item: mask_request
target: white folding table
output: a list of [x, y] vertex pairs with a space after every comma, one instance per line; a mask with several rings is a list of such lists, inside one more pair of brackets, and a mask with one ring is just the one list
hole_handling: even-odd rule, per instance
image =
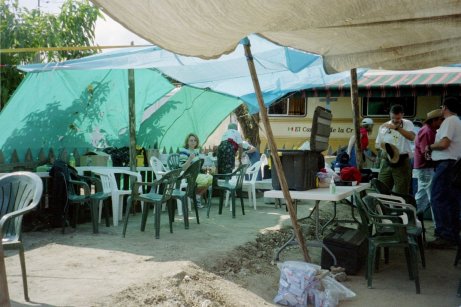
[[[320, 226], [319, 217], [320, 201], [337, 202], [343, 200], [357, 192], [362, 191], [370, 187], [370, 183], [362, 183], [355, 186], [336, 186], [336, 194], [331, 194], [328, 188], [320, 188], [304, 191], [289, 191], [290, 195], [293, 200], [310, 200], [315, 201], [314, 211], [315, 227], [315, 234], [316, 240], [307, 242], [308, 246], [323, 247], [330, 254], [334, 261], [335, 266], [336, 264], [336, 257], [322, 242], [319, 237], [319, 228]], [[264, 192], [264, 197], [273, 198], [284, 199], [283, 192], [280, 190], [272, 190]], [[276, 254], [274, 260], [279, 261], [279, 254], [289, 245], [294, 243], [296, 238], [294, 232], [291, 237], [279, 250]]]

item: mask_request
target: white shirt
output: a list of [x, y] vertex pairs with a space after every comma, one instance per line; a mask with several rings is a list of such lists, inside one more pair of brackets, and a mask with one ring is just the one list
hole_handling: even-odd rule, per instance
[[432, 160], [436, 161], [448, 159], [454, 159], [456, 160], [461, 157], [461, 121], [455, 114], [446, 118], [442, 123], [436, 134], [435, 142], [438, 142], [445, 137], [446, 137], [451, 141], [449, 147], [444, 150], [436, 150], [432, 151]]
[[[389, 143], [395, 145], [398, 149], [400, 154], [408, 154], [412, 157], [411, 141], [407, 139], [400, 133], [397, 130], [386, 128], [383, 123], [380, 127], [378, 131], [378, 135], [376, 141], [376, 148], [382, 149], [380, 147], [382, 143]], [[403, 123], [403, 129], [413, 132], [414, 128], [413, 124], [410, 120], [402, 119]], [[392, 124], [392, 121], [389, 121], [384, 124]]]
[[233, 129], [228, 129], [223, 135], [221, 139], [221, 141], [224, 141], [229, 139], [229, 138], [234, 140], [235, 142], [236, 143], [240, 145], [243, 141], [241, 136], [239, 132], [238, 131]]

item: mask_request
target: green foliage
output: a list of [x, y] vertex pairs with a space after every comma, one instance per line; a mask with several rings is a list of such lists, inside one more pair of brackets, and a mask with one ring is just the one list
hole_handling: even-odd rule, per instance
[[[95, 35], [95, 24], [98, 17], [102, 17], [98, 8], [93, 6], [88, 0], [77, 1], [65, 0], [61, 8], [60, 13], [56, 15], [40, 11], [36, 9], [19, 8], [17, 0], [0, 0], [0, 49], [50, 47], [65, 47], [92, 46]], [[83, 57], [95, 53], [95, 50], [77, 50], [73, 51], [22, 52], [18, 53], [0, 53], [1, 73], [1, 86], [0, 105], [1, 109], [22, 80], [23, 74], [13, 66], [40, 62], [59, 61]]]

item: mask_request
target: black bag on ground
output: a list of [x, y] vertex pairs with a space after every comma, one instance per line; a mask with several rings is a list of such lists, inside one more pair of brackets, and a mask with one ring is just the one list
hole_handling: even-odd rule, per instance
[[[366, 261], [368, 245], [367, 235], [356, 229], [338, 226], [335, 230], [326, 236], [323, 240], [324, 245], [329, 248], [332, 253], [334, 254], [337, 260], [337, 266], [344, 267], [347, 275], [355, 275]], [[321, 258], [321, 267], [328, 270], [334, 264], [331, 256], [323, 247]]]

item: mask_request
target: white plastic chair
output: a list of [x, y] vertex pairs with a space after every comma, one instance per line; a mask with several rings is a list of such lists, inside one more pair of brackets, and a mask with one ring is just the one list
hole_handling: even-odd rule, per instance
[[[135, 177], [137, 182], [142, 182], [141, 174], [134, 172], [126, 170], [114, 168], [109, 168], [105, 169], [99, 169], [91, 171], [100, 177], [104, 193], [110, 193], [112, 201], [113, 221], [114, 226], [117, 226], [123, 215], [123, 199], [125, 195], [131, 195], [131, 189], [123, 190], [117, 183], [116, 174], [127, 175]], [[102, 205], [100, 201], [99, 210], [99, 222], [101, 221]], [[143, 206], [143, 203], [140, 204]]]
[[262, 163], [261, 161], [258, 161], [252, 165], [247, 169], [246, 173], [250, 178], [249, 180], [245, 180], [243, 181], [242, 190], [248, 192], [248, 197], [249, 199], [253, 198], [253, 204], [255, 211], [256, 209], [256, 192], [255, 185], [258, 174]]
[[[43, 190], [43, 184], [41, 178], [35, 174], [28, 172], [16, 172], [0, 177], [0, 240], [4, 250], [14, 249], [19, 251], [20, 262], [22, 275], [24, 294], [25, 300], [29, 301], [25, 260], [24, 249], [21, 236], [23, 215], [33, 210], [39, 204]], [[3, 277], [6, 281], [6, 276]]]
[[260, 160], [261, 164], [260, 165], [262, 178], [264, 178], [264, 168], [267, 164], [268, 166], [268, 160], [267, 156], [263, 153], [262, 155], [261, 153]]
[[153, 155], [150, 159], [149, 163], [153, 170], [155, 175], [155, 179], [157, 180], [161, 179], [161, 178], [164, 174], [168, 172], [168, 170], [164, 165], [162, 161], [154, 156]]

